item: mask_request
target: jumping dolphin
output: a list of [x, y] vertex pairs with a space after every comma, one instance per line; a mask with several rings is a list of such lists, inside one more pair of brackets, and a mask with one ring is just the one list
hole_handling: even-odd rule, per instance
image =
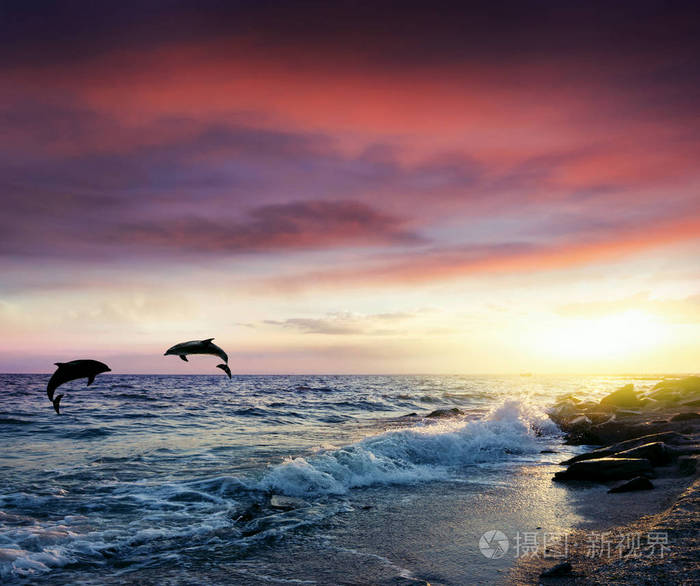
[[189, 341], [178, 344], [168, 349], [164, 355], [175, 355], [180, 357], [183, 361], [187, 361], [187, 355], [193, 355], [197, 354], [212, 355], [219, 357], [224, 361], [224, 364], [217, 365], [217, 368], [221, 368], [231, 379], [231, 374], [228, 365], [228, 357], [224, 350], [213, 343], [214, 338]]
[[220, 369], [222, 369], [228, 376], [230, 380], [232, 378], [232, 374], [230, 369], [228, 365], [226, 364], [220, 364], [215, 366]]
[[82, 378], [88, 378], [87, 386], [91, 385], [98, 374], [112, 370], [104, 363], [94, 360], [76, 360], [64, 363], [58, 362], [54, 364], [59, 368], [54, 373], [49, 381], [47, 388], [47, 395], [52, 403], [57, 414], [60, 414], [59, 407], [63, 394], [59, 394], [54, 397], [54, 392], [56, 388], [66, 382]]

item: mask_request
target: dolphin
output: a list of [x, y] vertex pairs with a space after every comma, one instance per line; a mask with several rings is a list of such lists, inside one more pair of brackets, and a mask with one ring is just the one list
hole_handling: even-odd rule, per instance
[[215, 366], [220, 369], [222, 369], [228, 376], [230, 380], [232, 377], [231, 371], [228, 365], [226, 364], [220, 364]]
[[181, 343], [171, 347], [165, 352], [164, 356], [173, 355], [179, 356], [183, 361], [187, 361], [187, 355], [194, 354], [214, 355], [222, 359], [225, 363], [217, 366], [217, 368], [221, 368], [225, 372], [231, 377], [230, 370], [228, 366], [228, 357], [224, 350], [211, 342], [215, 339], [213, 338], [202, 340], [195, 340]]
[[63, 394], [59, 394], [54, 397], [54, 392], [56, 388], [66, 382], [82, 378], [88, 378], [87, 386], [91, 385], [98, 374], [112, 370], [104, 363], [94, 360], [74, 360], [66, 363], [58, 362], [54, 364], [58, 367], [50, 379], [47, 388], [47, 396], [52, 403], [57, 414], [60, 414], [59, 407]]

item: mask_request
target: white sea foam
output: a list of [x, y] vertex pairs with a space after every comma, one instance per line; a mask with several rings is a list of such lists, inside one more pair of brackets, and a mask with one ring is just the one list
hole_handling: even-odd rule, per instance
[[290, 458], [269, 470], [259, 483], [260, 488], [293, 496], [302, 496], [328, 494], [345, 494], [351, 488], [380, 484], [399, 484], [442, 479], [455, 475], [456, 470], [469, 465], [511, 457], [515, 454], [537, 453], [541, 448], [537, 438], [543, 434], [556, 433], [556, 426], [550, 425], [545, 414], [522, 402], [508, 400], [491, 411], [484, 419], [476, 421], [458, 420], [391, 431], [367, 438], [355, 444], [339, 449], [323, 451], [308, 458]]

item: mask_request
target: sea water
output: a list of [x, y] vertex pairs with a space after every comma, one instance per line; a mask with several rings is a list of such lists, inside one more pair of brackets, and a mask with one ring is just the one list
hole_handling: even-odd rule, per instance
[[[56, 415], [45, 393], [49, 375], [0, 375], [0, 578], [1, 582], [69, 584], [91, 583], [190, 584], [402, 584], [423, 579], [436, 584], [498, 583], [504, 580], [517, 552], [492, 559], [479, 550], [480, 535], [492, 529], [502, 530], [511, 539], [521, 532], [565, 528], [577, 519], [568, 507], [564, 488], [552, 486], [550, 468], [570, 452], [545, 412], [555, 396], [567, 393], [598, 397], [627, 382], [654, 383], [629, 377], [315, 376], [170, 376], [104, 374], [89, 388], [80, 380], [63, 385], [62, 415]], [[455, 418], [425, 418], [430, 411], [456, 407], [463, 412]], [[282, 508], [271, 506], [271, 495], [288, 497]]]

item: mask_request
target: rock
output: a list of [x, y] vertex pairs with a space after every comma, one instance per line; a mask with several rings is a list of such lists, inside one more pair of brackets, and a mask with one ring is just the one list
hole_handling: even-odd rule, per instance
[[643, 408], [645, 412], [652, 412], [661, 410], [664, 408], [664, 404], [658, 400], [646, 397]]
[[249, 522], [258, 516], [262, 513], [262, 508], [259, 503], [254, 503], [238, 515], [235, 519], [235, 521], [245, 523]]
[[670, 379], [664, 380], [656, 384], [648, 394], [651, 399], [658, 401], [667, 405], [678, 404], [688, 405], [693, 403], [700, 404], [700, 377], [696, 376], [692, 376], [681, 379]]
[[592, 426], [583, 437], [578, 438], [578, 443], [583, 444], [606, 444], [626, 439], [628, 439], [628, 432], [629, 425], [615, 420], [611, 420], [606, 422]]
[[681, 397], [679, 392], [672, 388], [662, 388], [650, 391], [647, 397], [651, 400], [662, 404], [675, 403], [679, 401]]
[[625, 409], [618, 409], [615, 413], [616, 418], [625, 418], [639, 416], [643, 413], [637, 410]]
[[425, 417], [432, 418], [436, 418], [457, 417], [465, 414], [464, 412], [458, 408], [455, 407], [451, 409], [438, 409], [430, 413]]
[[689, 443], [672, 448], [674, 455], [679, 456], [696, 455], [700, 455], [700, 443]]
[[555, 450], [547, 449], [539, 451], [542, 454], [550, 454], [559, 453]]
[[563, 431], [569, 432], [574, 434], [582, 432], [591, 428], [592, 422], [589, 418], [583, 415], [581, 415], [572, 419], [561, 426]]
[[626, 450], [614, 453], [611, 457], [618, 458], [644, 458], [650, 461], [653, 466], [661, 466], [669, 464], [671, 460], [671, 454], [663, 442], [652, 442]]
[[574, 418], [579, 413], [576, 405], [573, 401], [568, 400], [556, 403], [549, 412], [549, 417], [558, 425], [565, 423]]
[[623, 408], [632, 408], [639, 407], [642, 405], [632, 384], [628, 384], [609, 394], [600, 401], [600, 405], [610, 405]]
[[289, 510], [301, 507], [307, 505], [308, 503], [302, 499], [280, 495], [272, 495], [270, 499], [270, 507], [285, 510]]
[[691, 476], [695, 474], [697, 470], [697, 456], [679, 456], [678, 461], [679, 473], [684, 476]]
[[571, 574], [573, 568], [570, 562], [562, 562], [542, 572], [539, 577], [542, 578], [552, 578], [565, 576]]
[[572, 464], [576, 462], [584, 461], [608, 457], [614, 454], [615, 452], [608, 448], [601, 448], [593, 451], [577, 455], [564, 461], [560, 462], [560, 465], [567, 466]]
[[[603, 458], [646, 444], [657, 442], [661, 442], [665, 444], [672, 444], [677, 445], [688, 441], [687, 437], [674, 431], [666, 431], [659, 433], [654, 433], [616, 443], [584, 454], [580, 454], [560, 463], [564, 466], [585, 460], [592, 460], [596, 458]], [[672, 455], [667, 445], [666, 450]]]
[[675, 424], [667, 422], [663, 424], [653, 424], [646, 422], [635, 423], [615, 420], [601, 424], [592, 426], [581, 443], [605, 445], [608, 444], [641, 437], [642, 436], [674, 430]]
[[617, 452], [630, 449], [634, 447], [654, 442], [660, 442], [667, 444], [677, 445], [687, 443], [690, 439], [686, 436], [674, 431], [666, 431], [640, 436], [620, 442], [608, 447], [615, 452]]
[[575, 456], [561, 463], [563, 465], [568, 465], [578, 461], [588, 460], [605, 457], [646, 444], [654, 442], [662, 442], [666, 444], [680, 444], [687, 441], [686, 436], [672, 431], [668, 431], [643, 436], [623, 441], [586, 453]]
[[558, 425], [563, 431], [567, 433], [567, 441], [573, 443], [579, 441], [585, 441], [588, 436], [588, 433], [592, 425], [592, 421], [587, 417], [583, 415], [580, 415], [568, 421], [564, 421]]
[[646, 490], [650, 490], [655, 487], [647, 477], [639, 476], [622, 483], [608, 490], [608, 493], [619, 493], [637, 491]]
[[591, 419], [584, 415], [580, 415], [569, 422], [569, 426], [573, 428], [580, 427], [589, 427], [592, 423]]
[[411, 413], [410, 413], [400, 416], [400, 418], [404, 418], [417, 417], [417, 413], [413, 412]]
[[680, 379], [667, 379], [660, 382], [655, 385], [652, 390], [652, 393], [662, 390], [670, 390], [679, 394], [685, 397], [696, 394], [700, 394], [700, 376], [690, 376]]
[[564, 471], [557, 472], [554, 476], [554, 480], [584, 480], [606, 482], [606, 481], [627, 479], [642, 475], [651, 475], [653, 471], [649, 460], [641, 458], [615, 458], [609, 457], [576, 462], [572, 464]]
[[612, 421], [615, 416], [609, 412], [587, 412], [587, 417], [591, 420], [592, 424], [596, 425], [610, 421]]
[[687, 412], [683, 413], [680, 413], [670, 418], [670, 422], [696, 420], [700, 419], [700, 414], [693, 412]]

